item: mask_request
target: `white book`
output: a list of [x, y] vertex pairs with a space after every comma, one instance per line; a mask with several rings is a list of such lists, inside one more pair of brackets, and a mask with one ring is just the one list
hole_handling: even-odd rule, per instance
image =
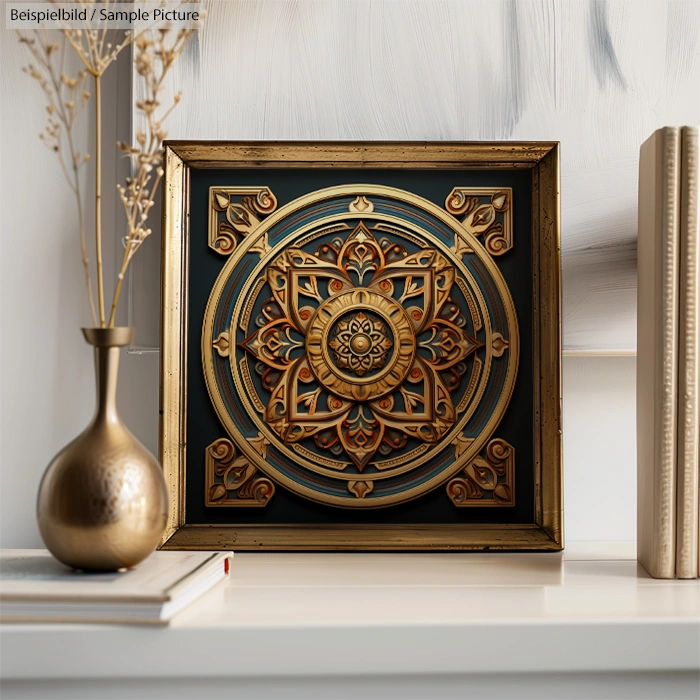
[[677, 497], [676, 560], [676, 578], [696, 578], [698, 574], [699, 518], [699, 461], [700, 421], [698, 399], [698, 366], [700, 361], [698, 343], [698, 261], [700, 244], [698, 206], [698, 128], [682, 127], [681, 132], [680, 221], [679, 342]]
[[156, 551], [135, 568], [122, 573], [79, 573], [62, 565], [45, 550], [0, 550], [0, 622], [41, 622], [167, 624], [170, 619], [228, 576], [233, 552], [194, 552]]
[[679, 272], [680, 168], [680, 129], [673, 127], [665, 127], [656, 131], [641, 147], [639, 179], [637, 351], [637, 532], [638, 560], [651, 575], [658, 578], [674, 578], [676, 574], [676, 513]]

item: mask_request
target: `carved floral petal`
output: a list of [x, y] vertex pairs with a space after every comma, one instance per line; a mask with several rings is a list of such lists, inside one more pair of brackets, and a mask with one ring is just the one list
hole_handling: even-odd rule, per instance
[[257, 359], [269, 366], [282, 370], [287, 369], [295, 358], [303, 348], [303, 343], [294, 337], [294, 327], [285, 319], [279, 319], [271, 322], [256, 331], [239, 344]]
[[[447, 301], [455, 279], [455, 271], [449, 260], [436, 250], [426, 249], [407, 256], [395, 262], [387, 264], [382, 271], [373, 278], [369, 288], [385, 293], [394, 286], [392, 281], [399, 280], [404, 291], [396, 300], [405, 305], [407, 313], [418, 334], [427, 327], [439, 316], [443, 306]], [[415, 298], [419, 303], [411, 306], [409, 300]]]
[[413, 367], [409, 373], [407, 385], [402, 387], [394, 394], [374, 401], [370, 405], [377, 418], [382, 421], [385, 426], [394, 428], [422, 441], [432, 443], [437, 442], [452, 426], [456, 419], [456, 411], [449, 391], [437, 371], [420, 357], [416, 357]]
[[338, 423], [338, 435], [341, 443], [359, 471], [363, 471], [381, 444], [384, 432], [384, 422], [376, 417], [371, 410], [364, 405], [360, 403], [354, 416], [350, 417], [351, 413]]
[[289, 248], [267, 269], [267, 280], [275, 300], [279, 305], [285, 315], [303, 335], [312, 315], [312, 308], [308, 304], [321, 302], [323, 298], [319, 280], [327, 280], [329, 296], [354, 288], [353, 284], [337, 265], [297, 248]]
[[327, 409], [321, 404], [322, 393], [320, 389], [313, 386], [313, 376], [309, 368], [307, 358], [303, 356], [293, 363], [287, 371], [283, 373], [279, 381], [272, 391], [265, 413], [266, 423], [286, 442], [298, 442], [340, 423], [350, 413], [353, 403], [331, 395], [327, 400]]
[[346, 240], [340, 250], [338, 261], [339, 266], [350, 279], [356, 280], [359, 286], [365, 286], [370, 277], [378, 270], [384, 267], [385, 259], [383, 249], [372, 233], [361, 221]]
[[457, 364], [484, 344], [468, 334], [463, 329], [452, 323], [440, 319], [428, 328], [419, 342], [419, 347], [423, 352], [423, 356], [429, 364], [439, 370], [445, 370]]

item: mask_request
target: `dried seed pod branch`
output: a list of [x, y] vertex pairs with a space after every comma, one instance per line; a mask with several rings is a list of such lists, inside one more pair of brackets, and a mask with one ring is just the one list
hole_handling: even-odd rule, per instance
[[163, 152], [162, 143], [167, 134], [163, 127], [163, 123], [180, 99], [180, 93], [176, 94], [171, 104], [163, 110], [159, 99], [163, 89], [164, 79], [183, 50], [194, 30], [190, 29], [171, 30], [166, 27], [156, 30], [150, 30], [141, 34], [134, 39], [134, 61], [136, 72], [143, 83], [143, 99], [136, 101], [136, 107], [143, 118], [145, 130], [139, 129], [136, 136], [136, 145], [118, 144], [119, 148], [132, 159], [135, 175], [127, 179], [126, 186], [118, 185], [119, 194], [125, 210], [127, 221], [127, 230], [124, 240], [124, 253], [110, 313], [109, 326], [112, 327], [125, 273], [133, 256], [152, 231], [147, 222], [157, 189], [163, 174], [162, 163]]
[[[104, 283], [103, 276], [101, 210], [101, 193], [102, 141], [101, 82], [102, 76], [106, 70], [117, 58], [119, 54], [131, 41], [131, 32], [118, 33], [114, 30], [89, 28], [86, 20], [85, 29], [69, 28], [62, 30], [65, 38], [78, 56], [94, 79], [96, 121], [95, 140], [95, 237], [98, 305], [100, 326], [105, 327]], [[76, 4], [87, 10], [86, 17], [92, 17], [92, 11], [98, 6], [107, 9], [116, 4], [107, 0], [74, 0]]]
[[[20, 41], [27, 46], [35, 61], [24, 70], [39, 83], [46, 96], [48, 119], [42, 138], [58, 156], [66, 178], [75, 194], [78, 208], [80, 237], [87, 289], [93, 323], [106, 327], [102, 255], [101, 200], [102, 111], [101, 106], [101, 77], [123, 49], [133, 41], [135, 68], [144, 84], [145, 97], [135, 105], [144, 117], [145, 129], [138, 132], [136, 147], [118, 143], [119, 149], [131, 156], [136, 174], [118, 188], [127, 216], [127, 233], [124, 239], [125, 250], [114, 294], [108, 325], [113, 327], [124, 275], [131, 259], [143, 241], [151, 232], [146, 223], [162, 176], [162, 141], [166, 136], [162, 124], [180, 98], [179, 92], [168, 109], [161, 113], [159, 99], [165, 77], [184, 48], [194, 29], [184, 29], [174, 32], [167, 28], [155, 30], [149, 26], [132, 36], [130, 32], [90, 28], [86, 23], [84, 29], [71, 27], [61, 31], [56, 41], [51, 41], [45, 28], [27, 34], [19, 33]], [[73, 129], [77, 115], [84, 107], [90, 96], [84, 86], [89, 76], [94, 78], [95, 118], [95, 236], [98, 310], [95, 309], [86, 243], [79, 175], [80, 167], [90, 158], [89, 154], [81, 154], [74, 149]], [[85, 67], [74, 76], [67, 75], [62, 69], [67, 45], [74, 51]], [[72, 0], [91, 16], [96, 6], [105, 9], [116, 8], [119, 3], [112, 0]]]
[[[100, 318], [100, 327], [105, 327], [104, 278], [102, 266], [102, 76], [109, 66], [116, 61], [119, 54], [131, 41], [131, 32], [120, 32], [113, 29], [91, 29], [86, 22], [84, 29], [70, 28], [63, 30], [63, 35], [85, 66], [86, 71], [92, 75], [95, 83], [95, 250], [97, 272], [97, 301]], [[95, 5], [109, 5], [108, 0], [74, 0], [75, 4], [83, 6], [87, 9], [86, 17], [91, 17]], [[57, 0], [48, 0], [51, 4]]]
[[75, 197], [78, 216], [78, 228], [87, 294], [93, 323], [97, 322], [87, 246], [80, 178], [80, 170], [89, 159], [89, 154], [83, 154], [76, 150], [73, 132], [77, 118], [84, 109], [91, 95], [85, 90], [89, 71], [83, 70], [74, 75], [69, 75], [65, 66], [66, 40], [61, 34], [51, 38], [45, 29], [38, 29], [31, 32], [18, 32], [19, 41], [26, 46], [34, 60], [23, 68], [24, 72], [37, 81], [46, 98], [47, 123], [39, 138], [57, 155], [66, 180]]

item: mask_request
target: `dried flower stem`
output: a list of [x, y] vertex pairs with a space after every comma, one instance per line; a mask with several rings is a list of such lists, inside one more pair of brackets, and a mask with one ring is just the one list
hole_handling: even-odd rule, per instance
[[[34, 30], [33, 36], [17, 31], [20, 43], [25, 44], [36, 62], [36, 66], [31, 64], [23, 70], [39, 83], [47, 99], [47, 111], [49, 115], [46, 128], [40, 137], [57, 155], [66, 180], [75, 196], [78, 219], [78, 228], [85, 282], [92, 322], [96, 324], [96, 313], [86, 240], [86, 236], [80, 180], [80, 169], [90, 156], [77, 153], [74, 143], [73, 128], [78, 114], [85, 106], [89, 97], [83, 86], [87, 72], [80, 72], [76, 78], [70, 78], [64, 73], [65, 53], [65, 41], [60, 37], [58, 42], [50, 42], [46, 30]], [[70, 176], [64, 155], [66, 147], [70, 158]], [[64, 98], [66, 90], [69, 94]]]
[[[125, 31], [123, 40], [117, 43], [117, 33], [106, 29], [92, 29], [86, 25], [84, 29], [65, 29], [63, 35], [85, 66], [88, 72], [94, 77], [95, 85], [96, 123], [95, 150], [95, 230], [97, 289], [100, 327], [106, 327], [105, 314], [101, 214], [101, 177], [102, 155], [101, 131], [102, 123], [101, 77], [109, 66], [114, 62], [119, 54], [131, 41], [131, 34]], [[85, 6], [89, 10], [97, 0], [76, 0], [79, 5]], [[102, 0], [106, 8], [109, 4], [108, 0]]]
[[154, 198], [163, 175], [162, 162], [163, 153], [162, 142], [167, 135], [162, 124], [180, 100], [180, 93], [175, 94], [171, 106], [159, 114], [159, 96], [162, 91], [165, 77], [184, 48], [193, 30], [180, 29], [172, 38], [168, 28], [146, 31], [134, 39], [134, 61], [136, 72], [142, 79], [145, 89], [144, 98], [137, 101], [136, 106], [144, 118], [145, 130], [137, 129], [136, 145], [119, 143], [118, 147], [131, 158], [136, 167], [136, 176], [127, 179], [126, 186], [117, 186], [127, 217], [127, 233], [124, 239], [124, 253], [115, 291], [108, 325], [112, 328], [121, 291], [123, 279], [131, 259], [143, 242], [151, 233], [147, 220], [154, 203]]
[[100, 327], [105, 328], [104, 291], [102, 249], [101, 212], [101, 163], [102, 159], [101, 136], [102, 115], [101, 110], [101, 74], [94, 74], [95, 90], [96, 122], [95, 151], [95, 175], [96, 179], [95, 190], [95, 225], [98, 302], [100, 322]]
[[[125, 32], [121, 41], [117, 41], [118, 35], [114, 30], [102, 29], [92, 29], [86, 25], [84, 29], [65, 29], [63, 35], [89, 72], [94, 77], [95, 87], [96, 132], [95, 139], [95, 231], [97, 290], [100, 327], [104, 328], [106, 324], [105, 315], [101, 212], [101, 193], [102, 181], [101, 177], [102, 159], [102, 114], [101, 77], [107, 69], [117, 58], [119, 54], [131, 41], [131, 32]], [[96, 0], [76, 0], [78, 4], [89, 8], [95, 4]], [[102, 0], [106, 8], [109, 4], [108, 0]]]
[[[164, 78], [184, 48], [194, 29], [181, 29], [175, 33], [166, 27], [155, 29], [149, 27], [133, 37], [135, 70], [145, 85], [145, 98], [135, 103], [144, 118], [145, 131], [139, 129], [136, 137], [137, 145], [118, 143], [118, 148], [132, 159], [136, 175], [126, 179], [126, 186], [117, 185], [127, 218], [127, 231], [124, 240], [124, 253], [107, 322], [105, 316], [101, 217], [102, 119], [101, 78], [106, 70], [116, 59], [122, 49], [132, 42], [132, 34], [100, 29], [92, 29], [86, 24], [84, 29], [69, 28], [62, 31], [60, 37], [61, 66], [67, 44], [73, 49], [85, 67], [74, 79], [60, 71], [56, 74], [52, 54], [58, 50], [59, 42], [49, 43], [46, 30], [35, 30], [36, 39], [30, 39], [20, 34], [20, 41], [26, 44], [39, 65], [37, 69], [31, 65], [25, 70], [39, 82], [47, 98], [48, 122], [42, 138], [56, 152], [67, 180], [75, 193], [78, 210], [82, 254], [93, 324], [97, 324], [85, 235], [82, 200], [80, 189], [79, 168], [89, 157], [75, 151], [72, 130], [77, 112], [85, 106], [89, 95], [82, 87], [87, 76], [92, 75], [95, 82], [95, 235], [99, 327], [113, 326], [124, 277], [132, 257], [151, 232], [146, 222], [162, 177], [163, 139], [167, 136], [162, 124], [180, 99], [180, 94], [175, 95], [172, 105], [163, 113], [159, 113], [159, 95], [163, 89]], [[74, 0], [77, 4], [89, 9], [98, 3], [108, 7], [111, 0]], [[71, 157], [73, 177], [69, 176], [63, 154], [64, 140]], [[68, 99], [62, 99], [66, 88], [70, 91]]]

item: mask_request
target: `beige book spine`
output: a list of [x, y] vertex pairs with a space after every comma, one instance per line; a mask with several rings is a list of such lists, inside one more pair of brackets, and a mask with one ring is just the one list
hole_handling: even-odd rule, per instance
[[675, 578], [676, 525], [677, 393], [678, 333], [680, 130], [671, 126], [659, 130], [643, 144], [640, 155], [638, 248], [637, 425], [638, 499], [637, 523], [638, 559], [651, 575], [658, 578]]
[[680, 234], [679, 367], [678, 408], [677, 509], [676, 548], [676, 578], [694, 578], [698, 577], [699, 497], [699, 477], [698, 462], [700, 450], [698, 395], [698, 288], [699, 284], [698, 271], [699, 240], [698, 225], [698, 129], [684, 126], [681, 130]]

